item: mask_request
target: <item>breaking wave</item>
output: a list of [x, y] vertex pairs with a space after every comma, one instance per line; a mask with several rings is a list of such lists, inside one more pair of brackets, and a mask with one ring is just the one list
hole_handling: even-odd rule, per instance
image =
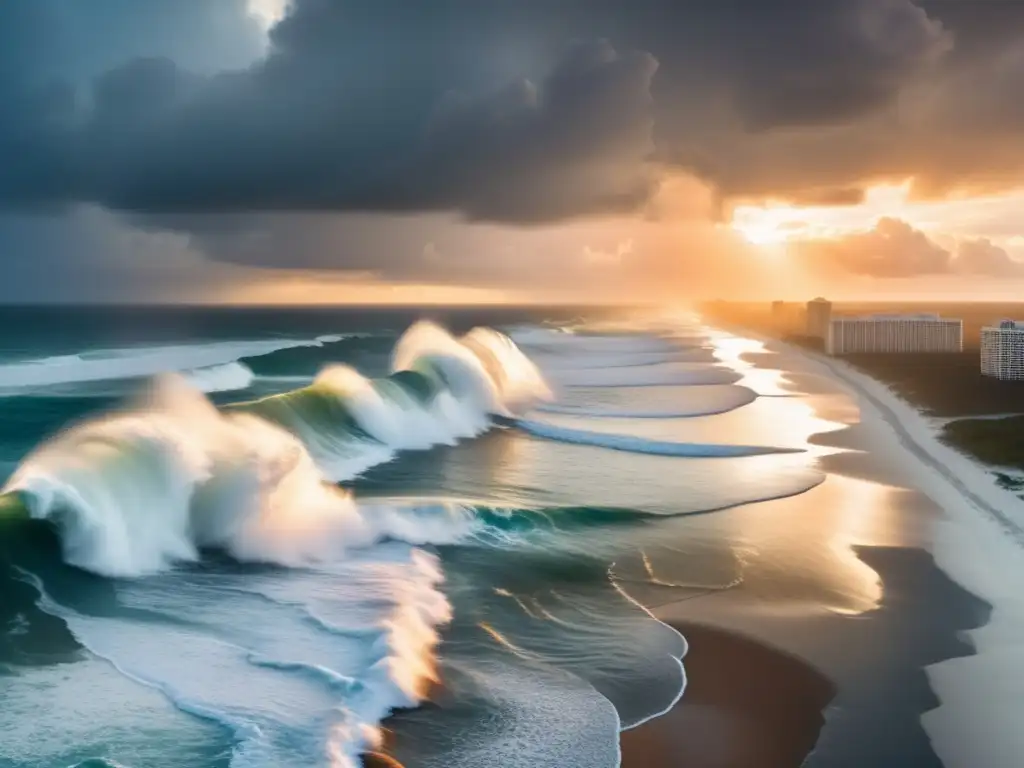
[[[357, 766], [360, 754], [379, 742], [378, 722], [394, 708], [418, 704], [432, 677], [436, 627], [451, 618], [447, 602], [437, 587], [442, 575], [435, 557], [414, 545], [455, 542], [473, 528], [475, 512], [458, 504], [434, 504], [424, 511], [399, 502], [361, 502], [334, 484], [392, 456], [395, 450], [423, 448], [478, 434], [490, 425], [492, 416], [510, 417], [549, 395], [541, 375], [511, 341], [495, 331], [479, 328], [458, 339], [436, 326], [424, 322], [411, 327], [394, 348], [391, 375], [374, 381], [345, 366], [329, 366], [308, 388], [218, 410], [197, 388], [220, 390], [240, 384], [252, 374], [240, 364], [227, 364], [158, 379], [146, 401], [130, 410], [80, 424], [35, 449], [15, 471], [0, 495], [0, 515], [10, 522], [26, 517], [50, 523], [59, 533], [63, 557], [68, 563], [104, 576], [129, 577], [160, 573], [179, 563], [197, 561], [205, 548], [219, 549], [239, 561], [270, 563], [297, 569], [314, 564], [352, 588], [351, 615], [363, 615], [368, 627], [383, 627], [368, 661], [354, 663], [352, 671], [253, 649], [242, 655], [221, 644], [206, 649], [228, 669], [243, 663], [249, 670], [299, 670], [338, 692], [345, 688], [344, 706], [331, 705], [330, 729], [311, 748], [331, 755], [332, 765]], [[239, 741], [233, 764], [284, 765], [288, 733], [276, 734], [274, 723], [253, 723], [243, 702], [224, 701], [221, 691], [204, 688], [202, 673], [181, 675], [161, 664], [162, 655], [133, 650], [131, 621], [115, 627], [47, 600], [40, 582], [41, 607], [62, 617], [85, 645], [135, 679], [160, 690], [180, 708], [235, 728]], [[367, 659], [365, 651], [353, 652], [353, 660]], [[323, 727], [317, 719], [306, 730]]]
[[[706, 353], [661, 339], [585, 336], [544, 331], [530, 342], [549, 349], [553, 384], [587, 387], [686, 385], [690, 391], [656, 414], [542, 405], [553, 398], [543, 375], [511, 338], [479, 327], [458, 338], [430, 323], [417, 323], [394, 344], [389, 375], [370, 379], [349, 365], [329, 365], [302, 389], [217, 409], [202, 393], [232, 391], [251, 385], [253, 348], [183, 353], [170, 364], [182, 374], [161, 377], [144, 403], [79, 425], [36, 448], [15, 471], [0, 495], [0, 517], [32, 518], [31, 527], [57, 529], [65, 561], [103, 576], [120, 577], [118, 597], [130, 605], [133, 590], [145, 591], [151, 616], [187, 619], [197, 626], [218, 626], [217, 637], [170, 620], [155, 634], [141, 622], [91, 614], [48, 597], [43, 582], [36, 580], [41, 609], [61, 617], [82, 644], [128, 676], [161, 692], [181, 710], [224, 724], [236, 733], [233, 767], [323, 763], [352, 768], [381, 741], [380, 721], [395, 709], [419, 704], [433, 679], [439, 627], [453, 619], [438, 558], [418, 546], [476, 540], [501, 544], [520, 534], [636, 522], [645, 515], [625, 508], [502, 509], [454, 501], [360, 500], [334, 483], [351, 479], [402, 450], [419, 450], [476, 436], [498, 421], [545, 439], [638, 453], [685, 457], [753, 456], [786, 450], [769, 447], [678, 443], [573, 429], [521, 417], [535, 409], [587, 416], [648, 418], [721, 412], [757, 397], [747, 388], [729, 385], [739, 377], [727, 368], [695, 364]], [[247, 568], [244, 580], [205, 567], [160, 574], [198, 559], [211, 548], [238, 560], [286, 567], [265, 580]], [[670, 635], [657, 674], [674, 697], [683, 687], [680, 638]], [[107, 377], [114, 358], [119, 375], [148, 375], [154, 363], [145, 354], [103, 358]], [[269, 613], [299, 618], [254, 627], [244, 620], [223, 629], [216, 623], [222, 615], [266, 617]], [[92, 362], [77, 357], [48, 365], [90, 376]], [[276, 341], [266, 343], [267, 355], [305, 355]], [[334, 343], [342, 337], [322, 337], [293, 347]], [[638, 711], [620, 722], [634, 725], [649, 714]], [[165, 654], [164, 646], [190, 649], [188, 654]], [[540, 631], [535, 654], [548, 643]], [[611, 681], [600, 691], [615, 693]]]
[[[128, 576], [159, 571], [178, 561], [194, 561], [203, 547], [221, 548], [239, 559], [293, 565], [335, 559], [351, 548], [367, 546], [391, 535], [383, 515], [369, 520], [347, 494], [324, 481], [345, 481], [403, 449], [420, 449], [476, 435], [488, 428], [492, 415], [511, 416], [514, 410], [549, 396], [538, 369], [503, 335], [479, 328], [458, 340], [436, 325], [416, 324], [395, 345], [391, 377], [373, 381], [344, 366], [329, 367], [310, 387], [219, 411], [181, 377], [161, 378], [148, 401], [139, 408], [75, 426], [31, 454], [14, 473], [3, 490], [20, 497], [32, 517], [50, 520], [59, 526], [68, 562], [105, 575]], [[244, 370], [224, 368], [206, 373], [206, 383], [225, 385]]]

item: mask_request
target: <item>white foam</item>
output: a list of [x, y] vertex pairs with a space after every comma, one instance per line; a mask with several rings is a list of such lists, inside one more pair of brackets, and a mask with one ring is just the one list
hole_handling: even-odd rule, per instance
[[420, 541], [430, 537], [414, 534], [415, 523], [375, 507], [371, 516], [364, 514], [351, 496], [326, 482], [299, 438], [251, 414], [220, 415], [203, 397], [179, 380], [164, 380], [159, 393], [146, 408], [81, 425], [37, 449], [12, 475], [3, 492], [21, 492], [33, 517], [53, 519], [60, 525], [66, 560], [76, 565], [109, 576], [132, 576], [157, 572], [177, 562], [197, 559], [201, 546], [219, 546], [239, 559], [279, 563], [294, 566], [337, 559], [349, 551], [398, 535]]
[[793, 449], [757, 446], [687, 443], [657, 440], [631, 435], [614, 434], [571, 428], [544, 422], [518, 419], [514, 422], [516, 427], [537, 436], [568, 443], [587, 445], [629, 452], [656, 455], [700, 458], [752, 456], [776, 453], [786, 453], [799, 452]]
[[[72, 563], [105, 575], [127, 576], [158, 572], [179, 561], [196, 560], [200, 547], [220, 547], [240, 559], [295, 565], [341, 558], [348, 549], [368, 546], [391, 534], [392, 517], [376, 512], [371, 519], [361, 513], [351, 496], [323, 481], [345, 481], [402, 449], [423, 448], [477, 434], [489, 425], [490, 413], [505, 412], [529, 393], [547, 395], [537, 371], [513, 345], [480, 330], [465, 345], [434, 325], [417, 324], [397, 343], [395, 370], [433, 365], [443, 373], [447, 386], [424, 404], [392, 381], [384, 398], [379, 388], [352, 368], [331, 367], [318, 379], [321, 388], [342, 398], [355, 418], [379, 443], [331, 432], [332, 425], [297, 423], [295, 434], [245, 411], [222, 414], [187, 381], [171, 376], [158, 380], [154, 393], [142, 407], [81, 424], [39, 447], [14, 472], [3, 491], [22, 493], [33, 517], [55, 519], [61, 526], [66, 559]], [[222, 369], [208, 375], [208, 383], [224, 384], [239, 371]], [[484, 348], [490, 357], [485, 365], [471, 347]]]
[[[330, 336], [311, 340], [283, 339], [217, 342], [188, 345], [155, 346], [101, 350], [0, 364], [0, 394], [17, 394], [27, 389], [64, 384], [131, 378], [149, 377], [167, 372], [185, 372], [224, 366], [247, 357], [255, 357], [290, 348], [322, 346], [341, 337]], [[239, 370], [234, 368], [233, 375], [240, 378]]]
[[702, 349], [654, 352], [638, 352], [624, 351], [617, 354], [596, 354], [566, 350], [559, 352], [538, 353], [533, 357], [536, 364], [544, 371], [580, 370], [614, 368], [623, 368], [644, 366], [675, 362], [707, 362], [713, 360], [710, 351]]
[[556, 386], [579, 387], [643, 387], [666, 386], [686, 386], [736, 383], [742, 375], [728, 368], [711, 365], [674, 363], [628, 368], [556, 372], [549, 373], [549, 378]]
[[[482, 329], [456, 340], [438, 327], [418, 323], [396, 345], [394, 369], [418, 371], [439, 389], [420, 401], [399, 383], [371, 382], [350, 368], [333, 367], [323, 373], [312, 396], [339, 396], [359, 423], [383, 442], [375, 444], [356, 438], [331, 446], [325, 432], [309, 429], [298, 435], [242, 409], [221, 414], [194, 386], [222, 387], [238, 384], [245, 367], [226, 364], [191, 373], [191, 381], [173, 374], [159, 378], [151, 395], [139, 407], [78, 425], [37, 448], [16, 470], [2, 491], [19, 496], [33, 518], [49, 520], [59, 528], [66, 561], [105, 576], [128, 577], [157, 574], [180, 562], [198, 560], [202, 548], [216, 547], [243, 561], [272, 563], [329, 575], [326, 587], [336, 602], [346, 587], [349, 600], [333, 607], [371, 636], [368, 645], [329, 660], [306, 658], [308, 650], [249, 627], [222, 627], [214, 637], [186, 621], [159, 626], [161, 648], [153, 648], [152, 627], [142, 622], [84, 615], [43, 597], [42, 608], [62, 617], [82, 643], [131, 678], [160, 691], [180, 709], [233, 728], [239, 742], [231, 759], [234, 767], [328, 763], [344, 768], [359, 766], [359, 754], [379, 744], [379, 723], [393, 708], [417, 705], [432, 675], [438, 626], [451, 618], [447, 602], [437, 586], [442, 576], [436, 559], [412, 545], [455, 542], [474, 531], [476, 514], [457, 504], [412, 505], [378, 500], [364, 505], [326, 479], [341, 480], [404, 447], [425, 447], [485, 429], [492, 413], [508, 413], [549, 394], [539, 373], [509, 340]], [[308, 449], [335, 448], [332, 462], [318, 464]], [[118, 597], [128, 605], [133, 583], [143, 589], [149, 580], [124, 581]], [[331, 620], [325, 606], [317, 605], [309, 613]]]
[[234, 362], [221, 365], [196, 369], [186, 372], [186, 377], [196, 388], [205, 393], [227, 392], [245, 389], [251, 385], [254, 379], [254, 374], [245, 364]]
[[[175, 619], [158, 625], [110, 616], [94, 617], [61, 605], [48, 596], [39, 580], [25, 573], [42, 595], [40, 608], [62, 619], [82, 644], [131, 679], [160, 691], [180, 710], [229, 727], [237, 739], [230, 764], [235, 768], [293, 765], [326, 765], [351, 768], [361, 765], [359, 754], [380, 744], [379, 722], [395, 708], [418, 705], [434, 675], [434, 651], [439, 640], [437, 627], [451, 620], [451, 608], [438, 587], [443, 577], [435, 556], [403, 545], [390, 544], [313, 574], [296, 573], [297, 586], [319, 611], [358, 621], [363, 633], [347, 637], [321, 632], [302, 622], [270, 611], [241, 589], [224, 588], [225, 574], [200, 574], [174, 580], [174, 589], [153, 588], [145, 581], [123, 584], [117, 595], [128, 607], [137, 603]], [[291, 579], [278, 577], [264, 585], [271, 591], [289, 590]], [[207, 631], [203, 627], [216, 626], [227, 616], [240, 620], [240, 624]]]
[[589, 418], [612, 419], [622, 418], [635, 419], [663, 419], [686, 418], [724, 413], [752, 403], [757, 397], [757, 393], [746, 387], [735, 385], [700, 385], [688, 387], [673, 400], [673, 405], [665, 407], [645, 409], [580, 406], [555, 403], [537, 406], [536, 410], [540, 412]]
[[919, 490], [934, 500], [947, 515], [936, 522], [932, 549], [939, 567], [964, 587], [994, 605], [990, 623], [967, 633], [976, 647], [978, 655], [947, 660], [925, 668], [941, 705], [922, 715], [922, 722], [943, 764], [952, 768], [1017, 765], [1024, 748], [1024, 732], [1019, 728], [1017, 711], [1024, 694], [1024, 684], [1018, 672], [1024, 659], [1024, 600], [1014, 575], [1024, 568], [1024, 501], [996, 484], [989, 468], [939, 441], [934, 424], [884, 385], [843, 362], [787, 347], [831, 374], [860, 399], [862, 422], [872, 430], [881, 430], [897, 448], [891, 455], [893, 460], [902, 462]]
[[650, 335], [628, 334], [610, 334], [606, 335], [584, 334], [558, 329], [527, 328], [513, 331], [509, 335], [516, 344], [541, 352], [560, 354], [566, 348], [582, 352], [612, 354], [670, 353], [679, 351], [681, 346], [670, 339]]

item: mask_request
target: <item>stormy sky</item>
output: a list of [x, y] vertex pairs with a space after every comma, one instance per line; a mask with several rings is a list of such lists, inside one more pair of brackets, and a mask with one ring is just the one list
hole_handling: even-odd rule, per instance
[[413, 299], [443, 289], [452, 297], [642, 299], [857, 281], [866, 290], [888, 281], [967, 286], [1024, 278], [1021, 166], [1024, 162], [1024, 3], [971, 0], [575, 0], [524, 2], [505, 0], [1, 0], [0, 10], [0, 301], [275, 300], [275, 286], [288, 286], [287, 300], [344, 300], [390, 295]]

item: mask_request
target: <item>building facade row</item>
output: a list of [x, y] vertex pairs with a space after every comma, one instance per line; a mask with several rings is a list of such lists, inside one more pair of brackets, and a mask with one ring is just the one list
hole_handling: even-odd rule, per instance
[[866, 353], [960, 352], [963, 348], [963, 320], [942, 318], [937, 315], [873, 315], [865, 317], [839, 317], [830, 320], [825, 341], [825, 351], [831, 355]]

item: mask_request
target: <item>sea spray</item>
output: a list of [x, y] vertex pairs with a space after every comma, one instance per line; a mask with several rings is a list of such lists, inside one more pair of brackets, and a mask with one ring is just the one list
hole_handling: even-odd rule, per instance
[[[495, 332], [476, 332], [462, 341], [431, 324], [417, 324], [397, 343], [391, 377], [373, 381], [348, 366], [328, 366], [309, 388], [218, 411], [189, 379], [171, 374], [158, 379], [143, 403], [69, 428], [31, 453], [12, 475], [1, 497], [6, 513], [47, 520], [58, 529], [66, 562], [105, 576], [132, 577], [154, 574], [199, 558], [204, 548], [216, 548], [236, 559], [296, 567], [315, 564], [331, 578], [333, 607], [378, 633], [371, 646], [355, 637], [351, 655], [328, 665], [298, 657], [287, 644], [261, 648], [262, 629], [241, 646], [208, 641], [173, 623], [161, 627], [166, 641], [190, 651], [171, 660], [148, 649], [139, 624], [89, 616], [51, 600], [37, 581], [43, 609], [62, 618], [82, 643], [131, 678], [163, 692], [180, 710], [221, 722], [237, 734], [232, 765], [280, 764], [297, 755], [308, 764], [359, 765], [359, 754], [380, 744], [379, 722], [394, 708], [418, 705], [433, 677], [437, 627], [451, 619], [450, 607], [438, 587], [443, 575], [436, 557], [414, 545], [456, 542], [477, 524], [476, 512], [457, 504], [434, 503], [427, 511], [384, 500], [363, 504], [329, 481], [345, 481], [399, 450], [424, 448], [477, 434], [489, 426], [493, 414], [508, 414], [549, 395], [539, 374], [526, 358]], [[321, 709], [315, 703], [289, 714], [287, 720], [267, 719], [250, 702], [276, 700], [275, 690], [259, 691], [260, 674], [273, 675], [272, 686], [282, 686], [281, 671], [301, 669], [308, 683], [287, 680], [301, 700], [321, 683], [330, 692]], [[239, 674], [238, 684], [209, 685], [203, 672], [188, 665], [213, 658], [221, 675]], [[242, 371], [224, 367], [198, 377], [219, 390]], [[295, 726], [308, 736], [296, 753]]]
[[387, 515], [365, 516], [349, 494], [327, 483], [348, 480], [375, 463], [389, 459], [395, 450], [425, 448], [478, 434], [489, 425], [491, 416], [549, 396], [540, 374], [514, 344], [496, 332], [480, 329], [459, 340], [434, 324], [417, 323], [395, 345], [392, 377], [373, 382], [349, 367], [331, 366], [308, 388], [220, 411], [183, 379], [169, 376], [158, 380], [149, 398], [136, 408], [77, 425], [37, 449], [17, 469], [3, 490], [20, 498], [32, 517], [53, 521], [60, 529], [67, 562], [104, 575], [127, 576], [158, 572], [180, 561], [196, 561], [202, 548], [219, 548], [239, 559], [295, 565], [341, 557], [347, 549], [365, 547], [390, 536]]

